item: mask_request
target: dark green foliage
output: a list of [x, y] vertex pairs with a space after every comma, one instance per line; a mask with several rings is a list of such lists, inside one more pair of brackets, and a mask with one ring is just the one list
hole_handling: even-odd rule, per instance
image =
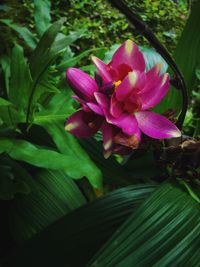
[[62, 218], [42, 232], [24, 244], [10, 259], [6, 260], [7, 263], [2, 266], [13, 266], [13, 264], [21, 267], [29, 265], [27, 266], [60, 266], [83, 267], [93, 255], [116, 230], [131, 214], [134, 214], [138, 206], [156, 189], [154, 185], [144, 185], [132, 186], [123, 188], [111, 193], [106, 196], [86, 205], [67, 215]]
[[200, 232], [200, 209], [198, 204], [179, 188], [174, 185], [167, 184], [162, 186], [151, 195], [128, 220], [124, 223], [107, 243], [100, 252], [96, 255], [88, 266], [93, 267], [129, 267], [133, 266], [137, 267], [144, 266], [185, 266], [198, 267], [200, 260], [200, 241], [198, 237]]
[[47, 226], [66, 214], [75, 209], [76, 209], [86, 203], [85, 199], [74, 182], [63, 172], [59, 171], [44, 170], [38, 172], [35, 176], [32, 182], [31, 187], [31, 191], [29, 195], [17, 195], [10, 207], [9, 214], [9, 222], [10, 228], [16, 242], [21, 243], [47, 227]]

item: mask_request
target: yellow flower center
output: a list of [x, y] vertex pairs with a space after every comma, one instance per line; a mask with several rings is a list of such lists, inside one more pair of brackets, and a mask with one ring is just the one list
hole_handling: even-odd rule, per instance
[[115, 88], [115, 89], [121, 84], [121, 80], [116, 81], [118, 82], [114, 82]]

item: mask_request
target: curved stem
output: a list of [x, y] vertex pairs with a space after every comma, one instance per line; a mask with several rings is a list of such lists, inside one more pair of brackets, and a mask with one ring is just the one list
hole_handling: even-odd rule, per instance
[[146, 37], [146, 38], [156, 50], [165, 60], [168, 64], [174, 73], [175, 77], [175, 87], [180, 90], [181, 90], [182, 94], [183, 103], [182, 106], [182, 110], [178, 118], [177, 125], [180, 129], [181, 129], [185, 118], [188, 106], [188, 95], [186, 86], [183, 75], [182, 74], [175, 62], [169, 53], [165, 48], [159, 41], [157, 38], [147, 25], [147, 24], [143, 22], [141, 18], [137, 15], [129, 8], [127, 6], [123, 1], [119, 0], [109, 0], [112, 4], [122, 12], [130, 21], [140, 32], [140, 33]]

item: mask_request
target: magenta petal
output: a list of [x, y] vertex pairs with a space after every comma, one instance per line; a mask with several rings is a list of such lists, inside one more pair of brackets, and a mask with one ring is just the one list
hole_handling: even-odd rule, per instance
[[130, 66], [132, 70], [138, 70], [142, 72], [145, 70], [145, 61], [143, 55], [140, 51], [138, 47], [133, 41], [129, 40], [127, 40], [120, 46], [114, 54], [110, 63], [110, 64], [114, 70], [119, 70], [121, 64], [122, 65], [126, 65]]
[[66, 122], [65, 126], [65, 130], [78, 137], [90, 137], [94, 135], [97, 132], [101, 125], [101, 122], [97, 116], [94, 116], [94, 114], [90, 112], [85, 112], [81, 110], [79, 110], [70, 116]]
[[104, 121], [101, 127], [103, 138], [104, 155], [105, 158], [108, 158], [112, 153], [113, 144], [114, 130], [113, 126], [109, 124], [105, 121]]
[[111, 82], [112, 80], [112, 78], [109, 72], [109, 66], [104, 63], [103, 61], [98, 58], [94, 56], [92, 56], [92, 60], [95, 65], [97, 68], [99, 74], [102, 78], [105, 84], [106, 83]]
[[104, 113], [107, 122], [116, 126], [117, 126], [122, 129], [122, 131], [128, 135], [132, 135], [138, 132], [138, 124], [134, 116], [135, 115], [123, 114], [120, 117], [116, 118], [112, 116], [109, 109], [110, 105], [110, 100], [106, 96], [101, 93], [95, 93], [95, 96], [96, 100], [101, 107]]
[[117, 87], [115, 92], [117, 100], [123, 101], [133, 90], [136, 85], [138, 78], [139, 73], [135, 71], [131, 72], [129, 72], [128, 75], [124, 79], [121, 84]]
[[160, 72], [160, 64], [157, 64], [149, 70], [145, 75], [146, 77], [146, 81], [145, 85], [141, 91], [140, 89], [140, 93], [145, 93], [152, 90], [153, 88], [158, 86], [158, 84], [160, 84], [162, 80], [162, 78]]
[[84, 111], [89, 112], [90, 110], [86, 104], [86, 101], [79, 97], [75, 95], [73, 95], [72, 98], [79, 102], [81, 104]]
[[135, 119], [134, 115], [123, 114], [118, 118], [108, 118], [107, 121], [117, 126], [122, 129], [123, 132], [128, 135], [133, 135], [139, 131], [138, 124], [136, 118]]
[[167, 93], [169, 89], [170, 85], [170, 79], [168, 74], [167, 73], [162, 76], [163, 77], [158, 78], [157, 84], [154, 85], [151, 89], [152, 90], [148, 90], [145, 92], [140, 94], [140, 96], [142, 104], [142, 110], [146, 110], [156, 106], [164, 97]]
[[89, 102], [85, 104], [93, 111], [99, 115], [103, 116], [104, 115], [103, 111], [100, 106], [94, 103], [91, 103]]
[[153, 112], [147, 111], [142, 111], [135, 113], [136, 120], [137, 118], [138, 125], [141, 131], [145, 134], [153, 138], [158, 139], [162, 139], [169, 138], [178, 137], [182, 136], [180, 131], [173, 123], [163, 116]]
[[76, 68], [69, 68], [66, 73], [68, 81], [74, 92], [81, 98], [85, 100], [91, 100], [95, 97], [93, 96], [94, 92], [98, 91], [98, 88], [96, 83], [94, 79], [90, 77], [87, 73], [83, 72], [83, 71]]
[[113, 117], [118, 118], [123, 112], [123, 103], [117, 100], [115, 95], [116, 94], [112, 95], [111, 100], [110, 112], [112, 116], [115, 116]]
[[109, 111], [110, 101], [108, 97], [108, 96], [105, 95], [101, 93], [97, 92], [95, 93], [94, 94], [95, 98], [97, 102], [103, 111], [105, 116], [109, 115], [110, 112]]

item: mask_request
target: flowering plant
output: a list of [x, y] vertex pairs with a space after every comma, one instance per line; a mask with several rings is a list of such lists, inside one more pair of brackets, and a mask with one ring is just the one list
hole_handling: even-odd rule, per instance
[[95, 79], [84, 72], [76, 68], [69, 68], [67, 71], [67, 78], [70, 85], [76, 94], [73, 98], [80, 102], [81, 108], [76, 112], [70, 116], [66, 122], [65, 130], [78, 137], [90, 137], [100, 130], [103, 136], [104, 157], [108, 158], [112, 153], [121, 154], [127, 154], [138, 147], [141, 140], [141, 133], [156, 139], [162, 139], [175, 137], [179, 137], [181, 134], [179, 130], [173, 123], [163, 116], [152, 111], [151, 108], [155, 107], [164, 97], [168, 91], [170, 86], [170, 78], [168, 73], [161, 74], [161, 63], [155, 65], [149, 70], [145, 72], [145, 61], [142, 53], [133, 41], [127, 40], [119, 47], [108, 64], [93, 56], [92, 59], [97, 69], [97, 73]]

